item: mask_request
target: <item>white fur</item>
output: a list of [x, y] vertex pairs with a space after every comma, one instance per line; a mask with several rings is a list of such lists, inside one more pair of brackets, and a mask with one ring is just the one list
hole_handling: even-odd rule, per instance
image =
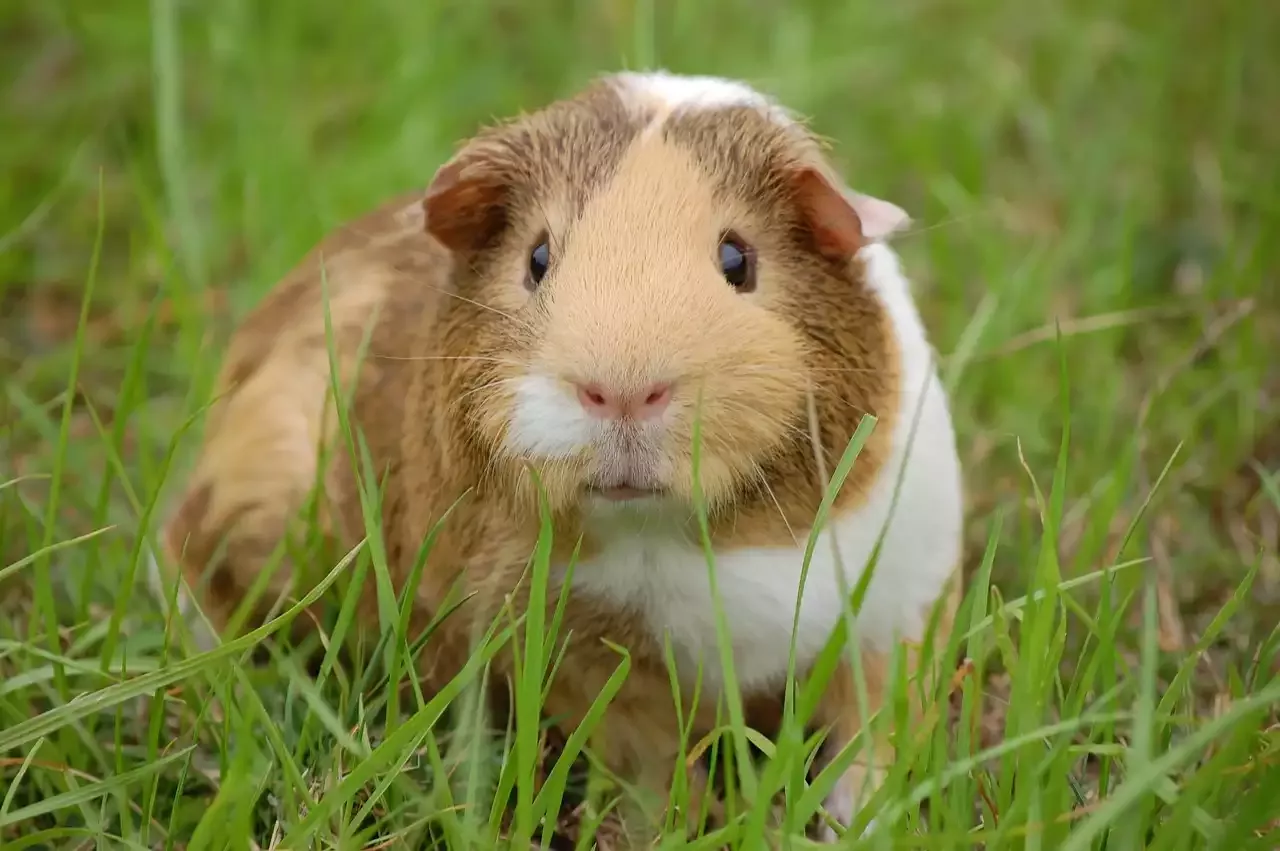
[[180, 582], [176, 592], [177, 615], [184, 621], [191, 632], [195, 646], [201, 653], [210, 650], [217, 646], [217, 639], [197, 610], [185, 584], [177, 580], [165, 577], [161, 570], [153, 552], [147, 547], [147, 571], [146, 580], [148, 588], [164, 614], [168, 614], [168, 603], [172, 589], [172, 581]]
[[590, 444], [599, 436], [602, 428], [600, 421], [589, 415], [562, 382], [542, 374], [530, 374], [519, 379], [515, 385], [512, 416], [505, 438], [508, 449], [514, 453], [543, 458], [568, 458]]
[[645, 72], [623, 72], [614, 77], [623, 90], [657, 100], [665, 106], [655, 117], [651, 129], [661, 126], [671, 114], [681, 110], [710, 110], [744, 106], [756, 107], [767, 111], [780, 123], [789, 123], [791, 119], [786, 110], [765, 95], [741, 81], [705, 75], [679, 75], [660, 70]]
[[673, 109], [681, 107], [710, 108], [745, 105], [762, 106], [767, 105], [767, 101], [761, 94], [742, 82], [713, 76], [680, 75], [658, 70], [647, 72], [629, 72], [618, 75], [618, 79], [629, 87], [658, 97]]
[[[824, 801], [823, 806], [829, 815], [847, 830], [873, 790], [869, 788], [860, 788], [856, 781], [854, 772], [846, 772], [838, 780]], [[840, 838], [834, 829], [824, 822], [819, 827], [819, 839], [826, 844], [835, 844]], [[877, 822], [873, 817], [861, 832], [862, 839], [872, 835], [877, 827]]]
[[[843, 592], [856, 584], [892, 507], [899, 470], [906, 464], [900, 494], [859, 619], [859, 639], [884, 648], [897, 637], [920, 638], [927, 614], [958, 562], [961, 554], [962, 501], [960, 472], [949, 408], [933, 363], [933, 354], [894, 252], [879, 242], [864, 248], [869, 284], [882, 300], [895, 327], [903, 360], [903, 381], [890, 458], [859, 510], [833, 519], [820, 537], [810, 563], [796, 639], [797, 665], [809, 663], [821, 649], [841, 614]], [[605, 524], [605, 547], [597, 556], [574, 567], [574, 589], [644, 615], [657, 638], [668, 632], [683, 677], [691, 681], [701, 660], [703, 685], [715, 687], [723, 682], [708, 568], [699, 544], [679, 536], [674, 525], [652, 518], [650, 523]], [[742, 688], [774, 687], [785, 675], [807, 530], [797, 530], [800, 546], [759, 547], [716, 553], [717, 583], [733, 643], [735, 673]], [[833, 534], [839, 548], [840, 563], [830, 545]], [[907, 447], [914, 426], [916, 431], [914, 447]]]
[[[793, 126], [796, 120], [787, 109], [767, 95], [740, 81], [710, 76], [678, 75], [663, 71], [621, 73], [614, 77], [621, 90], [651, 104], [655, 100], [662, 104], [645, 131], [647, 136], [659, 130], [672, 114], [684, 110], [711, 110], [747, 106], [766, 111], [779, 125]], [[898, 205], [848, 189], [847, 198], [859, 216], [865, 237], [872, 241], [882, 241], [910, 224], [910, 217]]]

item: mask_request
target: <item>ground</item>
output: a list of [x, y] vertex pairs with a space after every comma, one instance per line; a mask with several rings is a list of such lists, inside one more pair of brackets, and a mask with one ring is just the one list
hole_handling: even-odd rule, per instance
[[[953, 395], [969, 489], [971, 589], [950, 722], [924, 725], [874, 805], [881, 828], [865, 847], [1273, 848], [1280, 844], [1280, 734], [1273, 706], [1280, 704], [1280, 165], [1280, 19], [1269, 0], [1210, 3], [1121, 0], [855, 3], [437, 2], [394, 0], [321, 9], [313, 3], [20, 2], [0, 8], [0, 389], [0, 841], [7, 847], [389, 847], [397, 843], [527, 842], [544, 812], [587, 846], [599, 803], [560, 803], [563, 776], [531, 798], [539, 738], [522, 724], [514, 757], [460, 760], [438, 702], [388, 707], [378, 669], [340, 664], [313, 680], [286, 650], [253, 662], [240, 643], [208, 656], [165, 647], [165, 623], [137, 583], [140, 537], [188, 460], [218, 353], [231, 324], [326, 230], [397, 192], [419, 186], [477, 123], [542, 104], [605, 69], [654, 66], [747, 78], [809, 117], [853, 185], [909, 209], [916, 225], [899, 243]], [[515, 802], [470, 820], [456, 784], [437, 782], [455, 761], [494, 773]], [[752, 847], [768, 828], [745, 816], [696, 847]], [[787, 788], [793, 828], [814, 810], [786, 768], [755, 778], [772, 790]], [[781, 743], [774, 758], [793, 767], [799, 747]]]

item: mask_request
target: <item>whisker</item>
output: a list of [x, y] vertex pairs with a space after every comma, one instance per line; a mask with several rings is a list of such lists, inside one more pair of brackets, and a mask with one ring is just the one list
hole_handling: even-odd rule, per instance
[[509, 378], [499, 378], [471, 388], [454, 398], [450, 400], [447, 410], [451, 412], [455, 410], [464, 400], [475, 394], [499, 387], [504, 384], [514, 382], [514, 380]]
[[841, 399], [837, 397], [837, 401], [843, 404], [862, 415], [874, 415], [872, 412], [847, 400]]
[[[466, 297], [450, 289], [443, 287], [428, 285], [432, 289], [442, 294], [494, 313], [505, 318], [526, 330], [532, 330], [532, 327], [526, 320], [495, 307]], [[471, 271], [479, 273], [472, 265]]]
[[[799, 445], [812, 446], [813, 435], [795, 423], [788, 421], [780, 421], [780, 425], [784, 432]], [[732, 411], [751, 416], [758, 416], [759, 411], [738, 400], [727, 400], [721, 404]], [[731, 449], [734, 447], [732, 443], [722, 439], [717, 441], [717, 445], [724, 445]], [[831, 458], [832, 452], [824, 447], [822, 452], [829, 462]]]
[[374, 357], [382, 360], [405, 361], [458, 361], [487, 362], [522, 368], [524, 365], [517, 361], [511, 359], [487, 356], [403, 356], [380, 354], [375, 353]]
[[[749, 414], [758, 417], [760, 413], [758, 409], [752, 407], [746, 403], [736, 399], [723, 399], [716, 402], [718, 406], [731, 410]], [[872, 412], [845, 399], [836, 396], [837, 401], [863, 415], [871, 414]], [[784, 421], [784, 428], [789, 425]], [[805, 439], [809, 439], [807, 433]]]
[[[761, 364], [742, 364], [718, 371], [718, 375], [759, 374], [779, 374], [801, 380], [801, 376], [797, 375], [796, 370], [776, 368]], [[884, 373], [884, 369], [876, 367], [805, 367], [806, 371], [810, 373], [834, 374], [847, 373]]]
[[[502, 453], [496, 448], [489, 453], [485, 463], [484, 472], [485, 475], [497, 479], [500, 473], [498, 466]], [[503, 437], [505, 440], [505, 432]]]
[[471, 299], [454, 292], [441, 288], [440, 291], [452, 297], [480, 308], [492, 312], [509, 320], [521, 326], [525, 326], [525, 322], [514, 315], [493, 306], [485, 304], [474, 299]]
[[548, 222], [547, 236], [553, 259], [563, 253], [563, 244], [556, 233], [555, 234], [549, 226], [551, 218], [548, 214], [541, 198], [536, 198], [535, 203], [539, 211], [542, 215], [544, 222]]
[[[749, 415], [759, 421], [760, 417], [760, 410], [739, 399], [731, 399], [717, 400], [716, 405], [730, 413]], [[798, 431], [798, 427], [789, 421], [792, 418], [784, 418], [780, 417], [771, 419], [784, 428]]]
[[954, 215], [940, 220], [931, 224], [909, 227], [894, 237], [895, 242], [905, 238], [921, 235], [944, 228], [985, 218], [993, 218], [997, 215], [997, 211], [989, 209], [961, 215]]
[[760, 484], [768, 495], [773, 503], [789, 535], [795, 544], [799, 545], [799, 541], [774, 492], [768, 482], [763, 470], [758, 463], [753, 462], [752, 467]]
[[847, 373], [858, 374], [883, 374], [889, 371], [881, 367], [810, 367], [806, 370], [810, 373], [833, 374], [843, 374]]
[[[826, 452], [821, 440], [821, 432], [816, 397], [810, 384], [806, 389], [808, 422], [810, 428], [811, 442], [818, 480], [818, 499], [822, 499], [830, 483], [826, 461]], [[838, 570], [843, 573], [844, 565], [837, 536], [833, 535], [829, 539]], [[848, 593], [842, 587], [842, 594]]]

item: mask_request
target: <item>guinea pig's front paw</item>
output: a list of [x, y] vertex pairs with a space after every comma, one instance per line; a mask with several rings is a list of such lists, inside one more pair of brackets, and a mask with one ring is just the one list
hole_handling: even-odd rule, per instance
[[[842, 775], [824, 801], [823, 806], [828, 816], [846, 830], [852, 823], [860, 808], [860, 800], [866, 797], [864, 793], [865, 774], [855, 768]], [[827, 844], [837, 843], [841, 836], [824, 818], [819, 825], [817, 837], [820, 842]], [[870, 835], [876, 829], [876, 822], [873, 818], [862, 831], [862, 837]]]
[[219, 641], [195, 609], [195, 605], [188, 591], [176, 577], [168, 577], [162, 570], [154, 552], [148, 547], [146, 551], [146, 582], [162, 612], [167, 616], [170, 595], [173, 591], [172, 582], [179, 582], [174, 597], [176, 604], [177, 614], [187, 626], [198, 652], [206, 652], [218, 646]]

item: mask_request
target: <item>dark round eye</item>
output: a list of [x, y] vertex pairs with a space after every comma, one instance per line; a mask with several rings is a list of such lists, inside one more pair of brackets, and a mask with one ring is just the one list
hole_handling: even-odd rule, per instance
[[728, 283], [740, 292], [750, 292], [756, 288], [755, 260], [754, 251], [731, 232], [723, 237], [719, 246], [719, 257], [722, 273]]
[[550, 254], [549, 245], [545, 238], [541, 238], [531, 251], [528, 260], [528, 279], [526, 284], [531, 291], [542, 281], [547, 272], [550, 260]]

